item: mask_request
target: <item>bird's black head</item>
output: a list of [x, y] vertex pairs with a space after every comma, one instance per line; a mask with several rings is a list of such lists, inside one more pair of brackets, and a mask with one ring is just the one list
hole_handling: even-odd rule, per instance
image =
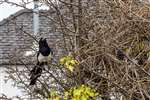
[[47, 47], [48, 45], [46, 38], [42, 39], [44, 38], [40, 38], [39, 43], [39, 47]]

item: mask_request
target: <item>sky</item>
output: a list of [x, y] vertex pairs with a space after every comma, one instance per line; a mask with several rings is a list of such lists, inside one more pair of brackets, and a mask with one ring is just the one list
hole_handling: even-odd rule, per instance
[[0, 21], [4, 19], [5, 18], [6, 18], [17, 11], [21, 9], [21, 8], [13, 6], [11, 6], [7, 4], [4, 4], [0, 5]]
[[[18, 7], [5, 3], [1, 4], [0, 5], [0, 21], [4, 20], [3, 19], [8, 17], [12, 14], [20, 10], [21, 9], [23, 8], [19, 7]], [[13, 2], [11, 1], [18, 3], [20, 3], [18, 2], [22, 0], [9, 0], [9, 1]], [[30, 6], [31, 9], [32, 7], [32, 5], [28, 5]]]
[[[0, 21], [1, 21], [6, 18], [8, 17], [12, 14], [13, 14], [18, 11], [24, 8], [13, 6], [15, 5], [9, 5], [11, 4], [3, 3], [5, 4], [0, 4]], [[10, 0], [8, 1], [14, 2], [18, 4], [22, 4], [21, 3], [22, 0]], [[33, 3], [31, 3], [27, 5], [27, 8], [33, 8]], [[41, 6], [43, 7], [40, 7], [40, 9], [47, 9], [49, 8], [45, 6]], [[33, 0], [29, 0], [27, 1], [31, 1]], [[24, 0], [26, 1], [28, 0]], [[2, 0], [0, 0], [0, 1], [1, 1]]]
[[[21, 91], [16, 88], [17, 87], [12, 87], [12, 85], [11, 81], [9, 81], [6, 83], [4, 82], [4, 78], [6, 74], [4, 71], [4, 68], [0, 66], [0, 97], [2, 93], [3, 93], [9, 97], [17, 96], [22, 95]], [[4, 18], [5, 19], [16, 12], [22, 9], [21, 7], [12, 6], [12, 5], [4, 3], [5, 4], [0, 4], [0, 20], [1, 22]], [[12, 2], [12, 1], [18, 3], [20, 3], [21, 0], [8, 0]], [[33, 3], [30, 4], [26, 6], [29, 8], [33, 8]], [[48, 9], [48, 8], [44, 6], [39, 9]], [[33, 0], [28, 0], [31, 1]]]

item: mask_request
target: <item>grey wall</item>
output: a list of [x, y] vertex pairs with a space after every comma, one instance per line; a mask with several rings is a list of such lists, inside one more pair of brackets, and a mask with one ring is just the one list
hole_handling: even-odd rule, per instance
[[[19, 58], [24, 59], [23, 55], [25, 51], [30, 50], [33, 44], [33, 38], [23, 32], [24, 31], [29, 34], [32, 35], [33, 35], [33, 16], [32, 11], [26, 10], [22, 10], [12, 15], [8, 18], [0, 22], [0, 65], [7, 64], [9, 64], [11, 58], [11, 63], [18, 63], [16, 56], [17, 57], [21, 57]], [[56, 56], [62, 54], [63, 51], [56, 43], [62, 39], [62, 34], [59, 33], [55, 31], [55, 27], [52, 21], [47, 18], [47, 17], [40, 15], [40, 34], [38, 34], [37, 38], [44, 37], [46, 37], [48, 41], [49, 46], [54, 50]], [[32, 56], [32, 57], [29, 58], [30, 60], [28, 61], [33, 61], [35, 60], [34, 57], [36, 56]], [[41, 11], [41, 13], [48, 13], [45, 11]], [[53, 13], [49, 14], [52, 15]], [[32, 58], [32, 60], [30, 59], [30, 58]], [[15, 59], [16, 57], [16, 61]]]

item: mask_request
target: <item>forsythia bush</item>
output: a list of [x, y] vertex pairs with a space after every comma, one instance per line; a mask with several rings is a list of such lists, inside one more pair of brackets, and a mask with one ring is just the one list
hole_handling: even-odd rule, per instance
[[[88, 86], [87, 86], [83, 84], [83, 85], [71, 87], [69, 90], [64, 92], [64, 96], [63, 99], [66, 100], [89, 100], [90, 97], [94, 97], [98, 95], [98, 93], [93, 89]], [[79, 64], [79, 62], [71, 56], [64, 56], [66, 57], [62, 57], [59, 62], [60, 64], [64, 66], [64, 67], [72, 72], [75, 66], [75, 65]], [[59, 100], [59, 96], [57, 95], [56, 91], [53, 91], [50, 93], [51, 97], [52, 98], [48, 98], [48, 100]]]
[[98, 95], [98, 94], [95, 90], [90, 88], [91, 87], [84, 85], [80, 85], [82, 86], [76, 86], [69, 89], [69, 91], [65, 92], [64, 100], [69, 100], [67, 99], [71, 98], [71, 100], [89, 100], [90, 97], [94, 97]]
[[60, 64], [63, 65], [65, 65], [63, 66], [72, 72], [74, 68], [75, 64], [76, 65], [80, 63], [71, 56], [64, 56], [66, 57], [62, 57], [60, 60]]
[[56, 91], [55, 90], [51, 90], [50, 95], [51, 96], [47, 99], [50, 100], [59, 100], [59, 97]]

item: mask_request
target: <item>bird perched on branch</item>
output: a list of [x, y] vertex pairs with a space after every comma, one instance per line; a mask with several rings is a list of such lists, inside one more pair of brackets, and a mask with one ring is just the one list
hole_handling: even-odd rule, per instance
[[50, 47], [49, 47], [45, 37], [44, 40], [42, 37], [39, 41], [39, 50], [37, 54], [37, 63], [35, 67], [31, 70], [30, 75], [31, 75], [30, 80], [31, 80], [29, 85], [34, 85], [35, 84], [37, 79], [39, 78], [37, 77], [40, 77], [42, 73], [43, 68], [44, 70], [44, 65], [45, 65], [51, 60], [52, 56], [52, 51]]
[[120, 60], [124, 60], [125, 56], [125, 55], [122, 50], [118, 49], [116, 53], [116, 57]]

